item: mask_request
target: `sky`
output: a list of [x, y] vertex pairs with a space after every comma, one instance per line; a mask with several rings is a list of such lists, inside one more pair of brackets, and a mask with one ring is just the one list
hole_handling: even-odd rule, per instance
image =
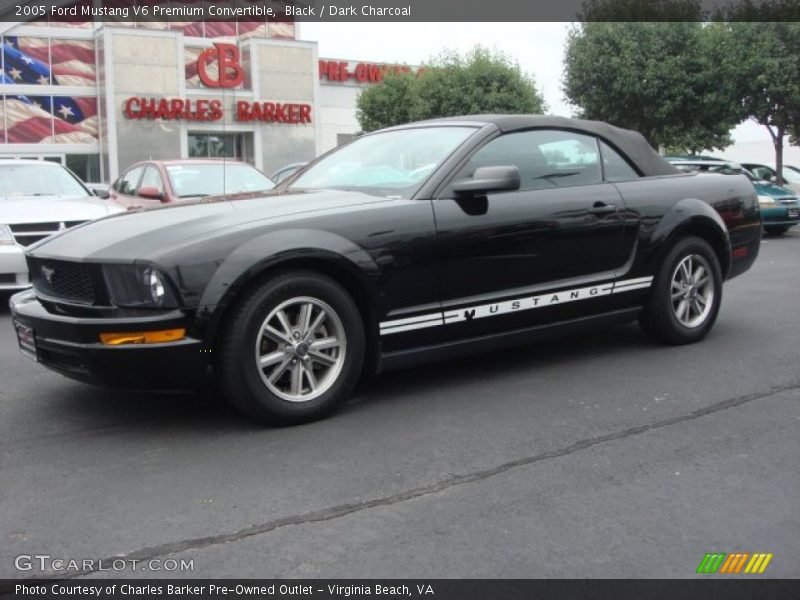
[[[298, 38], [318, 42], [320, 57], [376, 62], [418, 64], [448, 48], [464, 52], [479, 44], [502, 51], [520, 64], [522, 70], [533, 76], [545, 98], [550, 114], [570, 117], [575, 109], [565, 100], [561, 87], [564, 51], [568, 31], [572, 25], [567, 23], [328, 23], [300, 22], [298, 26]], [[769, 134], [765, 128], [753, 122], [745, 122], [733, 130], [735, 146], [722, 150], [723, 157], [740, 162], [758, 162], [774, 165], [774, 152]], [[787, 146], [785, 150], [785, 163], [800, 166], [800, 148]]]

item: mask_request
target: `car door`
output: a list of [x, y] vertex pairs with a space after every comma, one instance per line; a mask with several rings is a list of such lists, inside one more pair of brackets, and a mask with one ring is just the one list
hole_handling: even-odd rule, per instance
[[622, 247], [624, 224], [621, 214], [623, 199], [613, 184], [604, 181], [597, 138], [567, 130], [538, 129], [508, 133], [492, 139], [474, 152], [453, 178], [453, 182], [471, 177], [477, 167], [516, 166], [520, 174], [520, 189], [475, 195], [458, 195], [449, 185], [433, 203], [438, 235], [437, 245], [440, 261], [440, 290], [445, 327], [445, 338], [469, 337], [542, 324], [613, 308], [611, 289], [615, 270], [624, 260]]
[[113, 200], [125, 208], [130, 209], [138, 208], [138, 201], [135, 195], [139, 182], [144, 171], [144, 165], [134, 165], [126, 171], [117, 180], [112, 187], [111, 192]]

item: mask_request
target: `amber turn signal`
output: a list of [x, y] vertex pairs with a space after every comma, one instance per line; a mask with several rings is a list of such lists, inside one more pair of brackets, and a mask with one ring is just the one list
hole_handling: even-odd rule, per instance
[[185, 328], [142, 332], [124, 332], [100, 333], [100, 339], [103, 344], [110, 345], [141, 344], [163, 343], [177, 341], [184, 338], [186, 332]]

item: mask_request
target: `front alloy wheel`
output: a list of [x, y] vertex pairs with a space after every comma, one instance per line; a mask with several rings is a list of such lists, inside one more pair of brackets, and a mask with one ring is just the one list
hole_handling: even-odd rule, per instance
[[294, 424], [321, 418], [329, 414], [347, 398], [360, 376], [364, 360], [365, 334], [362, 315], [349, 293], [333, 279], [315, 272], [293, 271], [277, 274], [248, 290], [234, 305], [223, 325], [216, 354], [215, 370], [220, 390], [229, 402], [241, 411], [260, 420], [276, 424]]
[[290, 402], [307, 402], [326, 392], [336, 380], [341, 371], [346, 357], [347, 339], [341, 319], [332, 307], [320, 300], [309, 297], [297, 297], [285, 301], [272, 310], [262, 324], [255, 346], [255, 361], [262, 380], [269, 390], [277, 396]]

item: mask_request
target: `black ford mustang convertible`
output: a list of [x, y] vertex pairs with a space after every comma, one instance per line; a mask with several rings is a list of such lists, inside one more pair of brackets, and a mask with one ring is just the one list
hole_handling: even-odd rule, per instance
[[244, 413], [270, 422], [295, 423], [325, 416], [346, 399], [361, 374], [520, 343], [590, 325], [638, 321], [652, 338], [675, 345], [699, 341], [710, 331], [719, 310], [724, 281], [747, 271], [757, 256], [762, 231], [755, 189], [744, 176], [683, 174], [661, 159], [639, 134], [596, 122], [537, 116], [475, 116], [414, 123], [367, 135], [316, 160], [273, 190], [234, 198], [223, 197], [105, 218], [46, 239], [26, 252], [34, 289], [11, 297], [12, 316], [22, 352], [64, 375], [99, 384], [148, 389], [192, 389], [211, 367], [222, 393]]

